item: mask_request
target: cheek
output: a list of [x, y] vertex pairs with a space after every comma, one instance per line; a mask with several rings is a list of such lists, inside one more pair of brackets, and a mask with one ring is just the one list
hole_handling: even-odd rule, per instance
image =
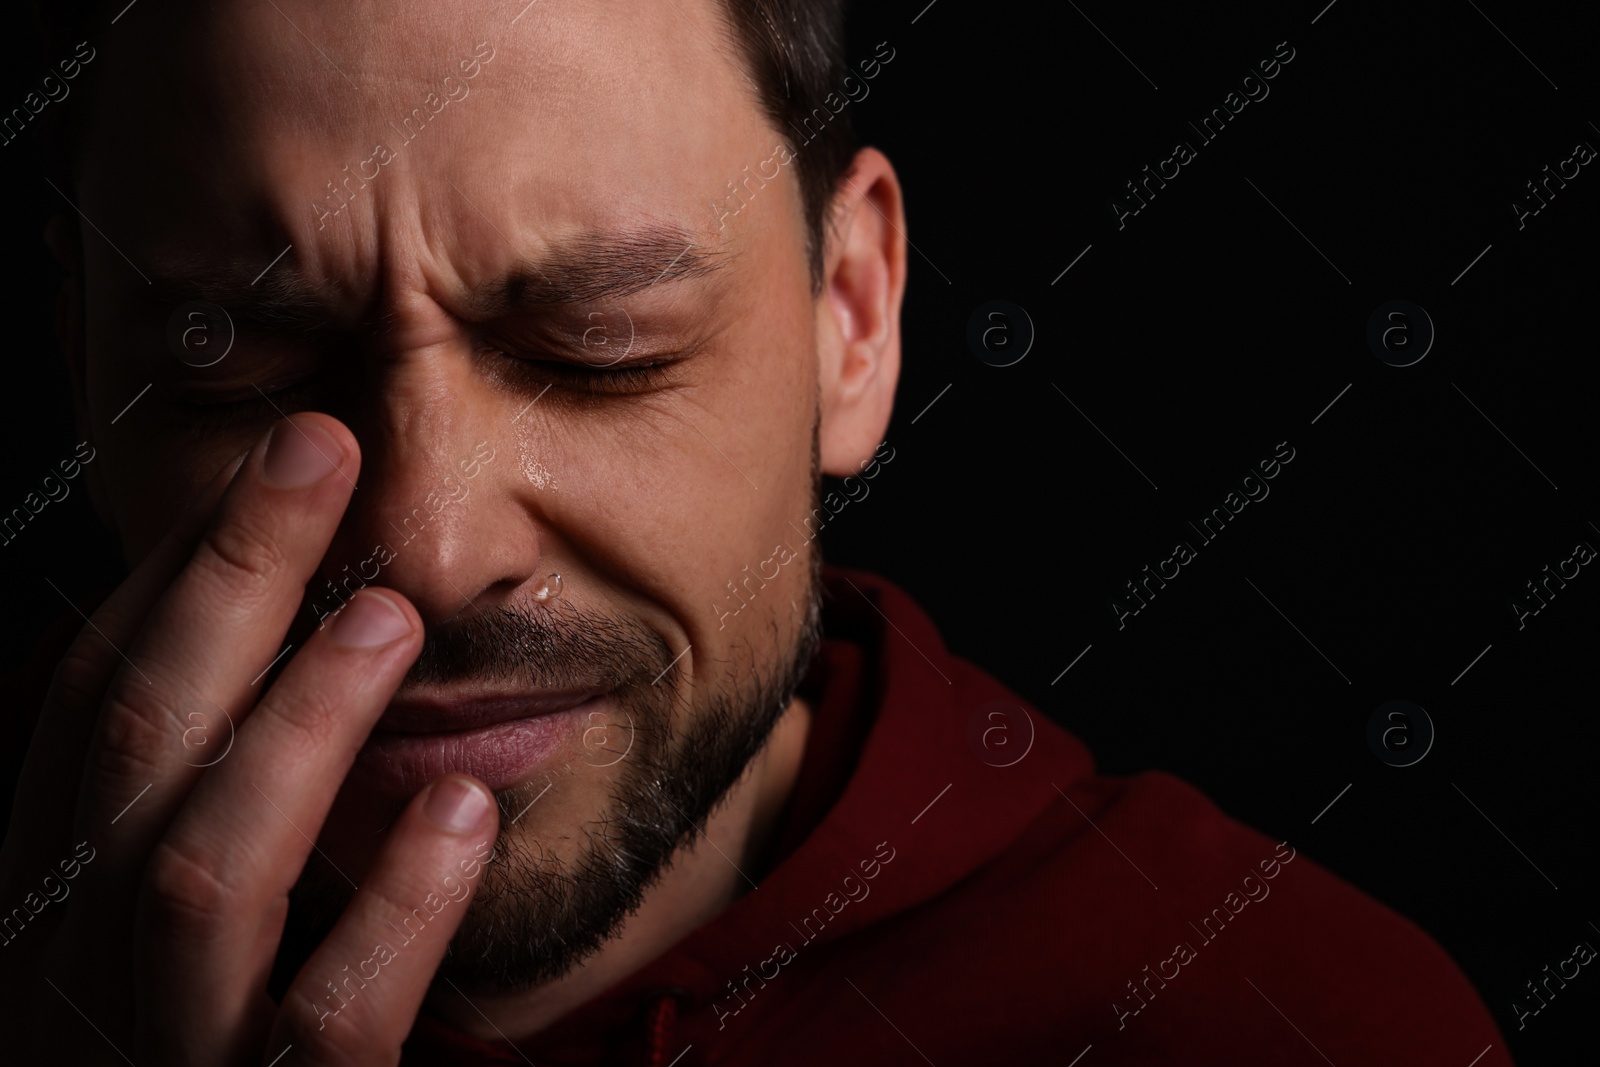
[[[753, 646], [759, 656], [772, 642], [771, 617], [787, 620], [809, 577], [803, 528], [809, 510], [815, 370], [806, 340], [791, 341], [784, 349], [761, 343], [760, 337], [809, 338], [809, 324], [795, 311], [737, 321], [682, 379], [691, 384], [587, 424], [551, 409], [546, 425], [521, 428], [527, 498], [536, 501], [549, 527], [548, 552], [577, 556], [577, 567], [563, 572], [569, 594], [590, 583], [597, 597], [637, 614], [676, 650], [692, 644], [694, 670], [701, 674], [732, 669], [732, 645]], [[750, 579], [753, 601], [734, 618], [721, 619], [730, 584]], [[798, 557], [780, 566], [773, 549], [784, 542]], [[540, 465], [559, 488], [539, 487], [543, 472], [527, 477], [532, 462]]]
[[[763, 642], [769, 627], [755, 625], [756, 617], [781, 607], [786, 614], [805, 574], [801, 558], [779, 567], [773, 548], [784, 541], [803, 554], [803, 539], [789, 524], [802, 528], [809, 504], [810, 420], [742, 409], [738, 417], [724, 416], [722, 402], [691, 406], [675, 398], [667, 411], [653, 410], [625, 430], [593, 439], [588, 447], [526, 444], [560, 489], [536, 488], [544, 473], [528, 481], [527, 493], [538, 498], [547, 526], [547, 556], [577, 556], [578, 585], [565, 570], [569, 593], [591, 582], [596, 596], [638, 613], [676, 649], [687, 643], [694, 645], [696, 670], [707, 670], [724, 656], [699, 651], [726, 647], [730, 640]], [[738, 626], [720, 630], [714, 603], [728, 595], [727, 583], [776, 569], [777, 577], [752, 581], [759, 591], [754, 608], [739, 615]], [[724, 385], [729, 410], [739, 410], [736, 389]]]

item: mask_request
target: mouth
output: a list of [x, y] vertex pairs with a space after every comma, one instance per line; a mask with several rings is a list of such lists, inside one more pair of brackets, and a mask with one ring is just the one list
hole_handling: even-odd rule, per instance
[[358, 754], [351, 776], [365, 786], [399, 798], [413, 795], [429, 782], [448, 773], [461, 773], [477, 777], [493, 790], [506, 788], [528, 778], [553, 761], [565, 740], [594, 713], [603, 711], [609, 701], [605, 690], [591, 689], [523, 693], [481, 693], [473, 695], [422, 693], [405, 696], [393, 701]]

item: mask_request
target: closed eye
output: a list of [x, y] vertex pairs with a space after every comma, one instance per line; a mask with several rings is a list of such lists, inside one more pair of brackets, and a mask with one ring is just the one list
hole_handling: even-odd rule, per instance
[[513, 354], [492, 345], [484, 345], [481, 350], [484, 355], [501, 363], [501, 369], [512, 382], [523, 384], [555, 385], [571, 393], [591, 397], [643, 395], [671, 384], [670, 368], [674, 360], [658, 358], [639, 359], [611, 364], [588, 364], [573, 359], [541, 358]]

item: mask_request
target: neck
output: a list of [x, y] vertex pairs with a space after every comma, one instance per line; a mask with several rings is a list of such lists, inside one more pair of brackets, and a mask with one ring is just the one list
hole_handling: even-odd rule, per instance
[[596, 995], [658, 958], [698, 927], [714, 918], [753, 887], [747, 876], [756, 877], [758, 862], [773, 842], [782, 810], [796, 784], [811, 724], [811, 709], [798, 696], [782, 713], [766, 744], [696, 835], [681, 847], [638, 909], [600, 950], [560, 979], [535, 988], [502, 995], [475, 995], [469, 1005], [459, 995], [430, 992], [425, 1010], [478, 1039], [521, 1041], [540, 1032]]

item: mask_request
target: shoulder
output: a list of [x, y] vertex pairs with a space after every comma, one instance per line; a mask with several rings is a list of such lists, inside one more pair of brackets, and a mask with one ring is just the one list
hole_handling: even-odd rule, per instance
[[1039, 1025], [1059, 1037], [1061, 1022], [1124, 1063], [1322, 1062], [1375, 1064], [1468, 1063], [1489, 1047], [1477, 1067], [1503, 1067], [1511, 1062], [1491, 1017], [1464, 974], [1443, 949], [1414, 923], [1327, 871], [1289, 841], [1276, 841], [1227, 817], [1193, 786], [1165, 773], [1148, 773], [1129, 778], [1087, 777], [1061, 790], [1060, 803], [1042, 811], [1011, 845], [963, 889], [990, 914], [1008, 916], [1016, 931], [990, 920], [978, 934], [995, 942], [996, 981], [1054, 991]]

